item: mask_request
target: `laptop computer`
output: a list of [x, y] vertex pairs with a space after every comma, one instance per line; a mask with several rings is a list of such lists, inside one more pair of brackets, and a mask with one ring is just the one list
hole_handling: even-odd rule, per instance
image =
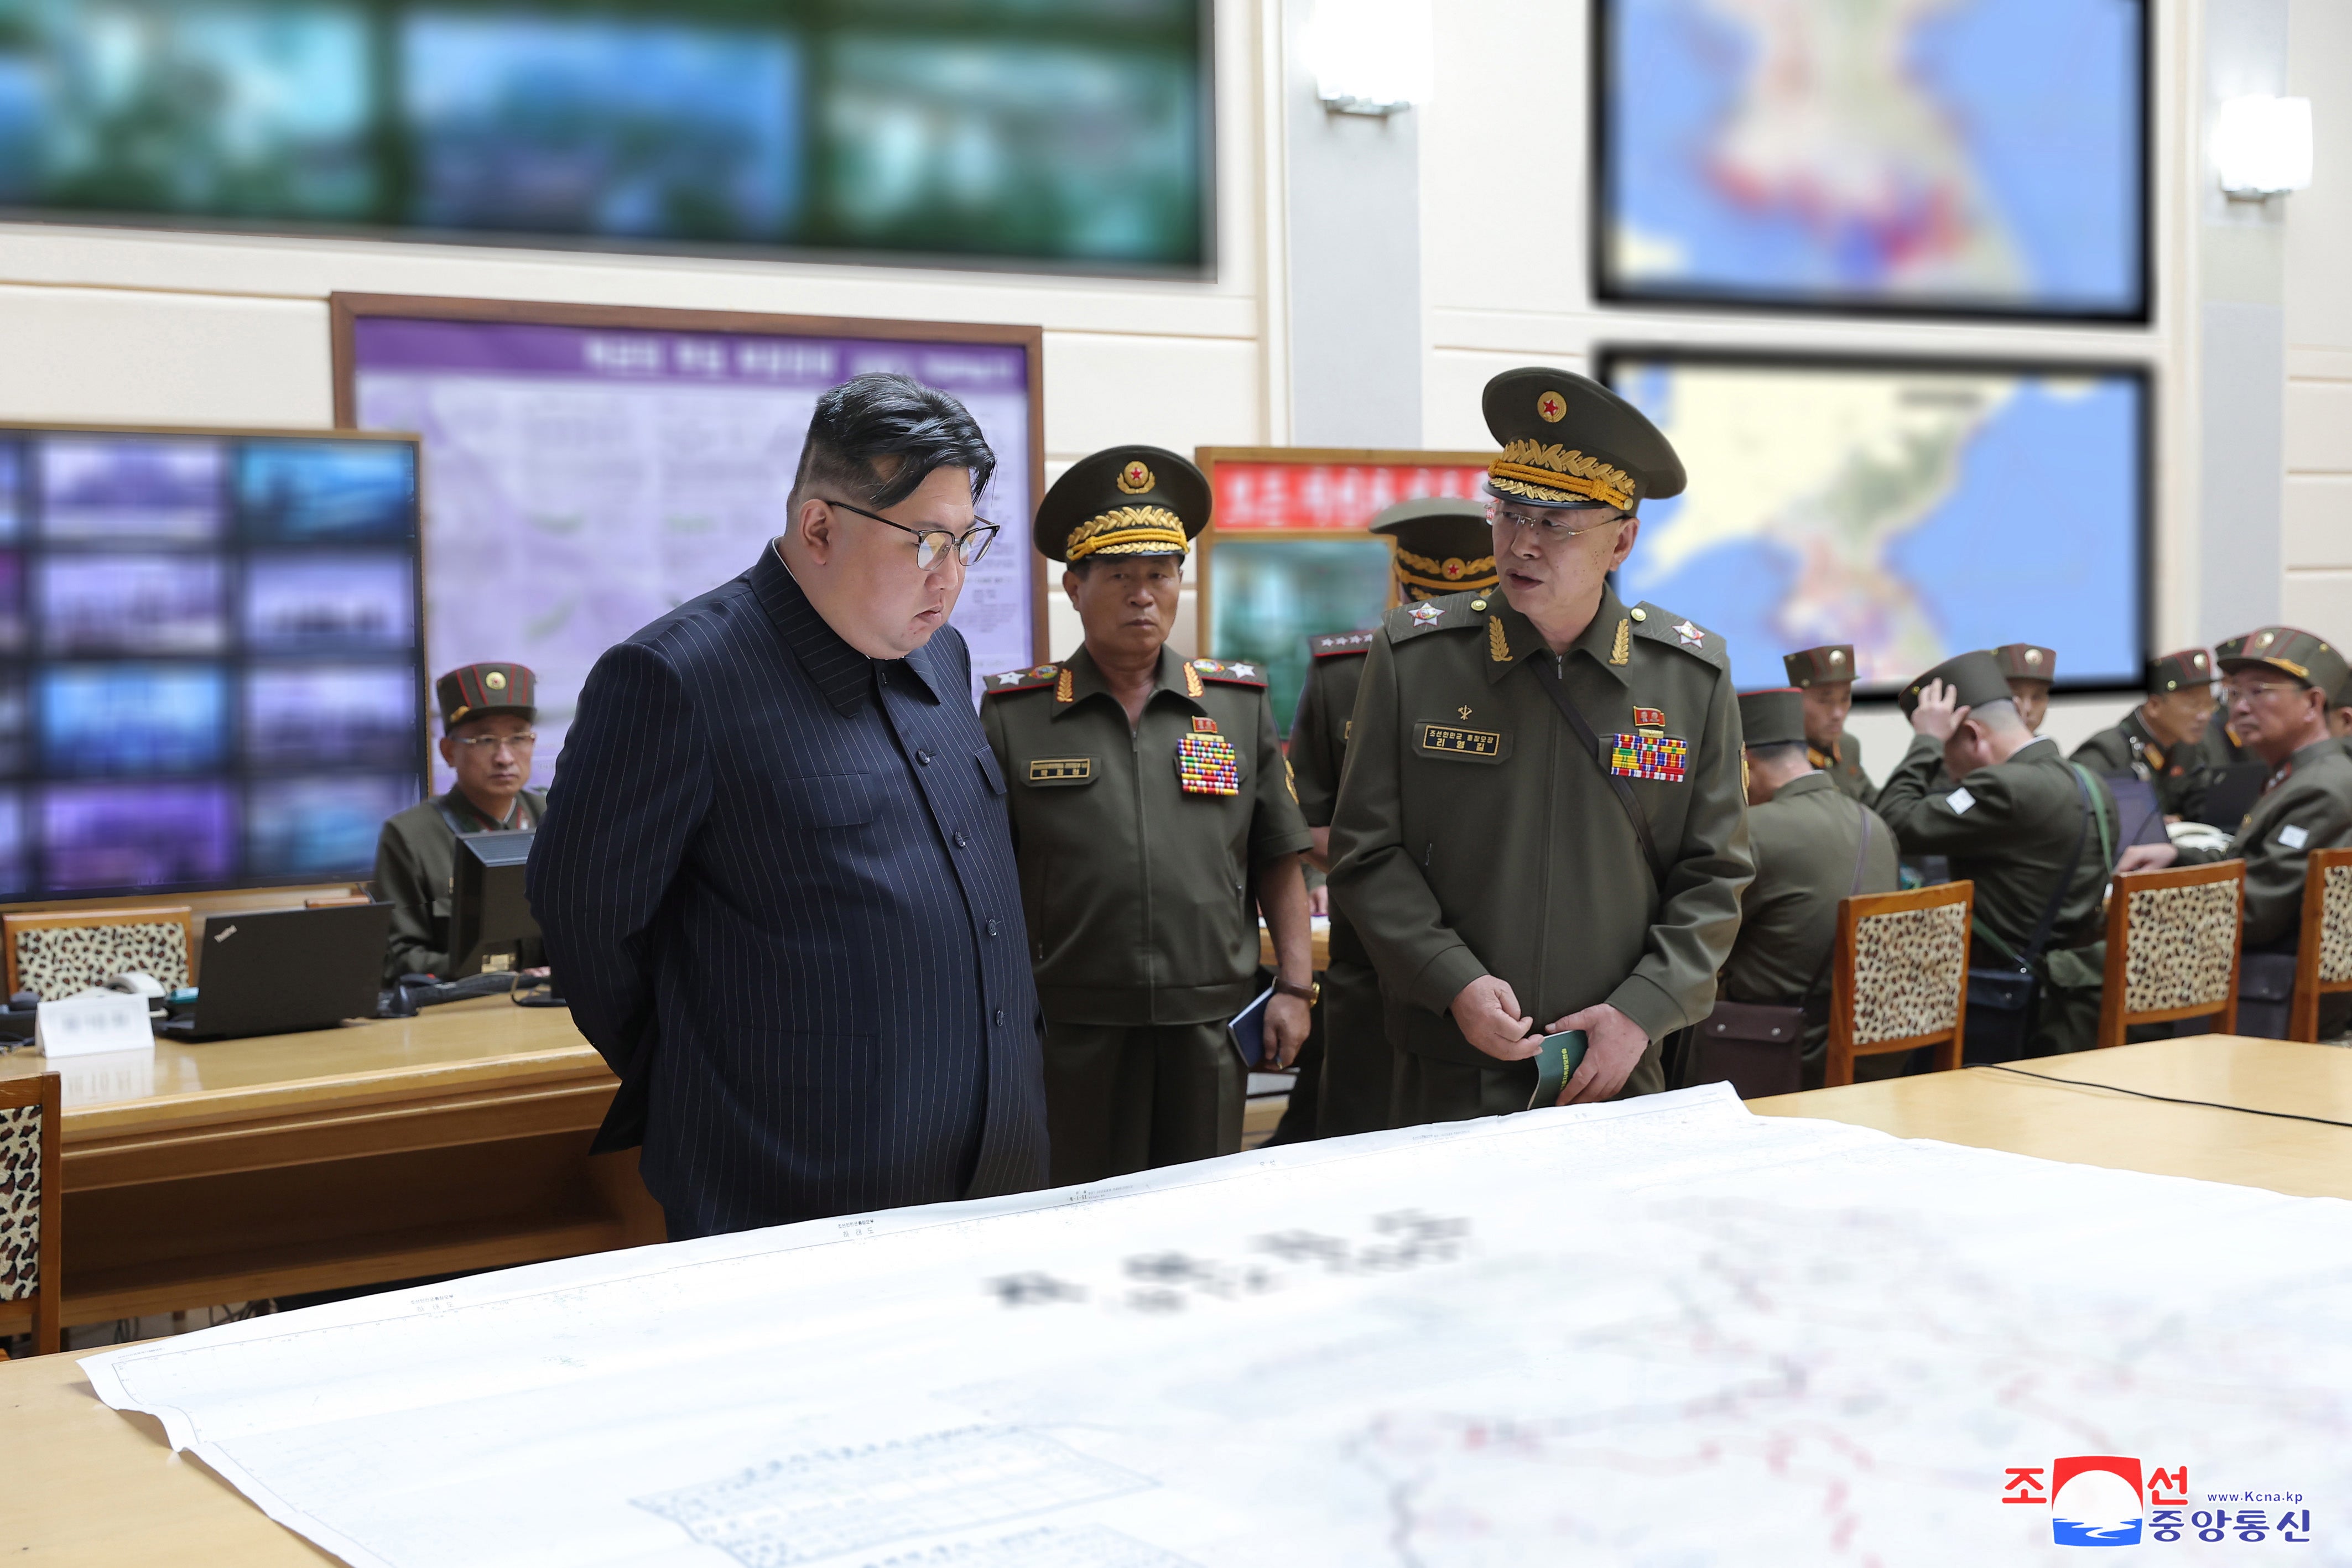
[[209, 916], [205, 924], [197, 998], [189, 1010], [162, 1026], [166, 1038], [213, 1040], [328, 1028], [347, 1019], [376, 1016], [392, 910], [388, 903]]
[[2105, 776], [2105, 781], [2119, 814], [2117, 849], [2140, 844], [2163, 844], [2170, 841], [2154, 784], [2130, 774]]
[[2259, 799], [2273, 769], [2265, 763], [2252, 761], [2222, 765], [2214, 770], [2198, 820], [2233, 833]]

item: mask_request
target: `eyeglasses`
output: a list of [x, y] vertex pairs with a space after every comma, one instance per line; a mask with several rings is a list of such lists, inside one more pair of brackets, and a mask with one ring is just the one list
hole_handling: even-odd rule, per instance
[[2289, 682], [2232, 681], [2224, 684], [2224, 700], [2232, 705], [2242, 701], [2251, 704], [2284, 694], [2299, 695], [2309, 688]]
[[1595, 529], [1629, 520], [1629, 515], [1621, 513], [1598, 522], [1574, 527], [1565, 520], [1557, 520], [1505, 508], [1490, 502], [1486, 509], [1489, 525], [1509, 530], [1510, 537], [1516, 537], [1517, 530], [1526, 529], [1541, 544], [1549, 545], [1564, 542]]
[[449, 737], [449, 743], [457, 747], [469, 748], [477, 755], [487, 757], [495, 756], [500, 748], [509, 748], [519, 755], [533, 749], [537, 737], [532, 731], [515, 736], [482, 736], [468, 737]]
[[917, 528], [899, 524], [849, 503], [828, 499], [826, 503], [915, 537], [917, 562], [920, 569], [929, 570], [951, 550], [966, 567], [974, 566], [984, 557], [1001, 528], [982, 518], [961, 536], [944, 528]]

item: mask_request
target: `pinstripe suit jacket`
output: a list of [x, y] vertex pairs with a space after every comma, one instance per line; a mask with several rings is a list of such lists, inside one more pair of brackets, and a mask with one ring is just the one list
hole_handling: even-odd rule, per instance
[[1048, 1176], [1039, 1020], [1000, 772], [970, 701], [969, 652], [952, 627], [902, 662], [868, 661], [824, 623], [772, 546], [746, 574], [680, 607], [604, 654], [586, 681], [529, 869], [530, 900], [576, 1022], [624, 1081], [595, 1148], [643, 1144], [643, 1177], [669, 1217], [672, 1238], [1038, 1187]]

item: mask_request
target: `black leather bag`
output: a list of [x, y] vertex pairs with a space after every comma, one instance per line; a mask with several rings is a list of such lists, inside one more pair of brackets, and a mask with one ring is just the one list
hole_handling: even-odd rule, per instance
[[1977, 933], [2000, 954], [2003, 962], [1969, 968], [1967, 981], [1968, 1008], [1962, 1059], [1967, 1065], [2014, 1061], [2023, 1056], [2036, 1019], [2041, 984], [2035, 967], [2053, 933], [2055, 923], [2079, 866], [2094, 821], [2097, 821], [2104, 855], [2110, 865], [2108, 826], [2083, 767], [2070, 764], [2070, 772], [2084, 800], [2085, 812], [2073, 854], [2052, 894], [2034, 933], [2022, 954], [2010, 954], [1979, 924]]
[[[1803, 1004], [1762, 1004], [1719, 1000], [1696, 1030], [1679, 1082], [1685, 1086], [1728, 1081], [1742, 1100], [1798, 1092], [1802, 1088], [1802, 1051], [1808, 1025], [1826, 1020], [1828, 1001], [1821, 992], [1835, 951], [1834, 938]], [[1849, 893], [1859, 892], [1873, 836], [1874, 816], [1865, 809]]]
[[2242, 956], [2239, 978], [2239, 1002], [2235, 1033], [2239, 1035], [2278, 1040], [2287, 1039], [2291, 1019], [2291, 1005], [2297, 958], [2294, 954], [2247, 952]]

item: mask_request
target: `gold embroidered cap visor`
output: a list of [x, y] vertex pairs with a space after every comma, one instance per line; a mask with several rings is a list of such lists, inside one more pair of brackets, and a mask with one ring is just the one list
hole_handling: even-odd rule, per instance
[[1485, 488], [1498, 499], [1516, 499], [1550, 507], [1608, 507], [1632, 513], [1643, 498], [1677, 496], [1687, 483], [1683, 465], [1666, 438], [1637, 407], [1590, 378], [1565, 370], [1534, 367], [1506, 371], [1488, 382], [1481, 402], [1489, 430], [1504, 450], [1490, 463]]
[[1395, 541], [1394, 573], [1406, 599], [1432, 598], [1457, 591], [1495, 588], [1498, 581], [1490, 528], [1482, 502], [1460, 497], [1422, 497], [1396, 503], [1374, 517], [1370, 530]]
[[1037, 508], [1033, 537], [1037, 549], [1048, 559], [1074, 563], [1099, 557], [1189, 554], [1190, 543], [1211, 521], [1212, 499], [1207, 479], [1194, 465], [1173, 452], [1149, 445], [1124, 445], [1098, 451], [1082, 459], [1055, 481]]

